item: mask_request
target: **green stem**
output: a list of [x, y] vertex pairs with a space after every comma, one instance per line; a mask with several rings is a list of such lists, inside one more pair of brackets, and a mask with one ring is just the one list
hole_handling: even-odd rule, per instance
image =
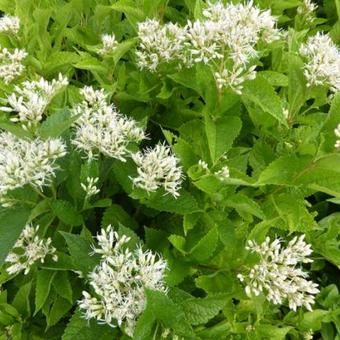
[[335, 0], [336, 9], [338, 18], [338, 21], [340, 21], [340, 0]]

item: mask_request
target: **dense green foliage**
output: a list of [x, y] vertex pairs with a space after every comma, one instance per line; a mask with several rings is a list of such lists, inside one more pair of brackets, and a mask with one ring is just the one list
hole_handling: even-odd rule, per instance
[[[318, 1], [317, 18], [306, 24], [296, 12], [301, 0], [254, 0], [260, 8], [269, 9], [278, 19], [278, 27], [287, 31], [286, 43], [281, 40], [264, 47], [258, 62], [256, 79], [245, 81], [242, 94], [217, 88], [211, 68], [203, 64], [181, 69], [172, 64], [164, 65], [155, 73], [137, 68], [135, 52], [138, 48], [137, 25], [148, 18], [158, 18], [164, 23], [170, 21], [185, 25], [188, 20], [201, 19], [206, 3], [200, 0], [0, 0], [0, 11], [20, 18], [21, 26], [19, 33], [13, 36], [0, 33], [0, 45], [9, 48], [24, 48], [27, 52], [24, 73], [11, 84], [0, 81], [0, 97], [5, 98], [13, 92], [14, 86], [40, 76], [50, 80], [62, 74], [68, 78], [70, 84], [53, 99], [34, 133], [11, 120], [11, 114], [5, 111], [0, 114], [0, 128], [22, 138], [38, 137], [42, 140], [60, 137], [67, 143], [67, 155], [57, 161], [59, 168], [51, 184], [40, 191], [28, 185], [11, 193], [17, 201], [12, 207], [0, 207], [0, 258], [2, 267], [0, 278], [0, 339], [58, 339], [69, 340], [130, 339], [124, 330], [84, 319], [78, 305], [83, 290], [88, 290], [88, 281], [76, 273], [88, 274], [98, 263], [98, 258], [90, 255], [95, 234], [110, 224], [122, 235], [129, 235], [131, 248], [140, 243], [163, 257], [168, 264], [165, 280], [168, 293], [146, 289], [147, 305], [137, 322], [133, 340], [161, 339], [169, 329], [168, 339], [287, 339], [304, 339], [312, 331], [315, 339], [340, 339], [340, 211], [340, 155], [334, 130], [340, 122], [340, 93], [331, 94], [325, 86], [308, 87], [303, 71], [304, 60], [299, 53], [300, 45], [319, 31], [329, 32], [335, 44], [340, 44], [340, 1], [333, 0]], [[160, 189], [150, 194], [134, 186], [131, 180], [137, 173], [136, 165], [129, 157], [125, 162], [102, 155], [88, 162], [72, 143], [74, 121], [78, 118], [71, 115], [70, 108], [82, 100], [78, 90], [87, 84], [105, 91], [121, 113], [136, 120], [145, 130], [148, 137], [140, 144], [141, 148], [152, 147], [159, 142], [168, 143], [183, 167], [184, 179], [177, 199]], [[237, 275], [252, 267], [257, 260], [245, 249], [248, 240], [263, 242], [266, 236], [288, 240], [303, 233], [311, 246], [313, 263], [304, 265], [311, 279], [320, 286], [312, 312], [302, 307], [293, 312], [286, 304], [275, 305], [267, 301], [264, 296], [248, 297]], [[37, 262], [27, 274], [9, 275], [5, 259], [27, 222], [40, 226], [39, 235], [51, 238], [59, 261], [47, 257], [43, 263]], [[112, 53], [100, 56], [101, 34], [114, 33], [119, 44]], [[81, 185], [89, 177], [98, 177], [99, 193], [87, 199]], [[222, 180], [215, 174], [227, 165], [231, 175]], [[208, 165], [208, 172], [199, 166], [200, 159]]]

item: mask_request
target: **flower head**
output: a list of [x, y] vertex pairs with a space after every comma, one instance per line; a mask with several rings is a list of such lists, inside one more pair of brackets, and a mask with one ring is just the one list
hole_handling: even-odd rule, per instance
[[133, 251], [129, 250], [126, 245], [130, 238], [124, 236], [120, 237], [110, 225], [106, 230], [102, 229], [101, 234], [97, 235], [98, 244], [98, 248], [94, 248], [94, 252], [102, 255], [101, 261], [88, 276], [90, 286], [92, 287], [93, 294], [83, 290], [83, 298], [79, 301], [80, 307], [84, 312], [84, 317], [87, 319], [95, 318], [100, 322], [106, 323], [114, 327], [124, 325], [128, 335], [132, 336], [137, 317], [141, 314], [145, 307], [146, 301], [144, 290], [146, 288], [166, 292], [166, 290], [163, 279], [167, 264], [163, 259], [157, 256], [150, 251], [144, 251], [139, 247]]
[[40, 189], [50, 181], [54, 174], [57, 167], [55, 163], [58, 158], [63, 157], [66, 153], [66, 149], [64, 143], [59, 139], [51, 139], [44, 141], [37, 139], [32, 141], [21, 139], [10, 133], [4, 132], [0, 134], [0, 200], [6, 200], [6, 195], [12, 190], [22, 187], [28, 183]]
[[190, 21], [183, 27], [169, 23], [162, 25], [158, 20], [148, 20], [139, 24], [139, 34], [140, 43], [137, 55], [139, 68], [146, 68], [153, 72], [162, 64], [176, 61], [178, 66], [190, 67], [195, 64], [202, 63], [212, 68], [216, 81], [217, 86], [221, 89], [229, 87], [237, 93], [241, 93], [243, 81], [255, 78], [254, 60], [260, 56], [258, 46], [261, 41], [267, 44], [279, 39], [282, 35], [276, 27], [276, 20], [269, 11], [262, 11], [250, 1], [246, 4], [235, 4], [229, 3], [225, 5], [219, 1], [215, 3], [208, 3], [203, 12], [203, 19]]
[[340, 125], [339, 123], [337, 127], [334, 131], [335, 135], [338, 139], [336, 140], [335, 147], [340, 149]]
[[51, 255], [53, 260], [56, 261], [59, 259], [55, 253], [56, 249], [51, 245], [51, 238], [44, 239], [39, 237], [37, 234], [39, 226], [34, 227], [31, 225], [26, 225], [24, 229], [15, 244], [11, 252], [6, 256], [5, 262], [11, 264], [5, 270], [10, 274], [17, 274], [24, 270], [24, 275], [28, 274], [33, 264], [39, 261], [43, 263], [47, 255]]
[[145, 135], [143, 129], [139, 127], [135, 121], [119, 113], [113, 105], [107, 103], [106, 95], [103, 90], [95, 90], [91, 87], [85, 87], [81, 90], [84, 100], [73, 109], [73, 115], [80, 115], [75, 124], [75, 136], [72, 142], [78, 149], [85, 151], [86, 155], [89, 159], [93, 158], [96, 154], [101, 153], [109, 157], [115, 158], [125, 162], [126, 157], [130, 155], [129, 147], [131, 143], [137, 143], [144, 139]]
[[117, 46], [118, 44], [115, 37], [115, 34], [112, 33], [111, 35], [109, 34], [103, 34], [101, 37], [102, 46], [98, 51], [99, 54], [103, 56], [113, 52]]
[[27, 54], [26, 50], [20, 49], [15, 49], [11, 52], [9, 49], [0, 47], [0, 77], [7, 85], [11, 82], [17, 77], [23, 73], [25, 67], [22, 63], [25, 58], [26, 58]]
[[58, 79], [54, 79], [50, 82], [42, 78], [35, 81], [24, 81], [21, 86], [15, 86], [15, 92], [10, 95], [7, 99], [8, 107], [2, 107], [3, 111], [15, 112], [17, 115], [11, 118], [12, 121], [21, 123], [26, 129], [37, 125], [42, 120], [44, 112], [55, 95], [68, 84], [68, 80], [60, 74], [59, 75]]
[[260, 261], [249, 272], [246, 276], [239, 274], [238, 277], [242, 282], [245, 281], [246, 285], [245, 291], [248, 296], [264, 293], [268, 301], [277, 304], [282, 304], [287, 301], [290, 309], [295, 311], [299, 306], [304, 306], [310, 311], [315, 300], [315, 296], [319, 291], [317, 284], [307, 280], [308, 274], [297, 266], [301, 263], [309, 263], [313, 261], [309, 258], [312, 252], [311, 246], [304, 241], [304, 235], [301, 236], [293, 238], [288, 244], [286, 248], [283, 248], [279, 239], [275, 239], [272, 243], [268, 236], [263, 243], [259, 245], [254, 241], [249, 241], [246, 249], [260, 256]]
[[308, 83], [307, 86], [318, 85], [329, 87], [331, 91], [335, 93], [340, 90], [340, 51], [332, 41], [330, 37], [325, 34], [317, 33], [316, 35], [309, 38], [305, 44], [301, 46], [300, 53], [306, 60], [304, 67], [304, 73]]
[[183, 61], [185, 60], [184, 51], [184, 46], [183, 44], [186, 39], [186, 35], [185, 30], [176, 24], [170, 23], [163, 25], [157, 20], [153, 19], [149, 19], [144, 22], [138, 24], [138, 35], [140, 40], [140, 44], [137, 53], [138, 65], [141, 69], [145, 68], [152, 72], [156, 70], [160, 63], [165, 62], [167, 63], [178, 59]]
[[179, 196], [179, 191], [182, 181], [183, 176], [181, 167], [178, 165], [179, 159], [171, 153], [171, 149], [167, 146], [162, 144], [157, 144], [154, 148], [150, 148], [132, 155], [132, 157], [138, 168], [137, 167], [138, 176], [132, 179], [135, 186], [143, 189], [149, 192], [153, 192], [161, 187], [175, 197]]
[[17, 34], [20, 28], [20, 22], [19, 18], [14, 16], [9, 16], [5, 15], [0, 18], [0, 32], [4, 32], [8, 33]]

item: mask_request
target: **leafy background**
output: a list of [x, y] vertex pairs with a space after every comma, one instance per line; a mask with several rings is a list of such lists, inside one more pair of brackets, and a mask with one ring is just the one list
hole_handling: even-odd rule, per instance
[[[68, 107], [79, 101], [79, 88], [88, 85], [105, 89], [121, 112], [141, 122], [146, 126], [149, 137], [145, 147], [165, 139], [180, 159], [186, 174], [186, 180], [178, 200], [160, 192], [147, 196], [133, 189], [129, 177], [137, 172], [131, 160], [124, 163], [104, 158], [92, 163], [85, 162], [76, 151], [71, 151], [60, 163], [61, 169], [52, 188], [47, 188], [44, 199], [27, 188], [20, 193], [22, 204], [12, 209], [0, 209], [0, 259], [2, 263], [27, 221], [35, 221], [58, 249], [59, 261], [42, 264], [28, 275], [11, 278], [5, 270], [1, 270], [0, 325], [2, 339], [9, 339], [8, 328], [14, 339], [127, 339], [120, 330], [84, 320], [76, 307], [85, 283], [73, 271], [90, 272], [97, 260], [88, 255], [94, 234], [109, 224], [119, 227], [119, 232], [131, 236], [134, 243], [144, 242], [147, 247], [162, 254], [170, 266], [166, 281], [170, 288], [168, 296], [152, 291], [147, 292], [147, 308], [138, 321], [134, 339], [159, 339], [163, 328], [170, 328], [173, 333], [186, 339], [302, 339], [306, 331], [313, 330], [317, 339], [339, 339], [340, 325], [339, 269], [340, 265], [339, 237], [340, 219], [340, 154], [334, 150], [334, 129], [340, 121], [340, 93], [329, 100], [325, 89], [308, 90], [302, 69], [302, 62], [297, 52], [302, 41], [318, 31], [328, 31], [335, 42], [340, 43], [340, 4], [338, 0], [318, 1], [318, 20], [310, 27], [301, 27], [296, 16], [297, 0], [260, 0], [254, 2], [264, 8], [271, 8], [281, 27], [288, 30], [288, 46], [277, 44], [262, 58], [257, 78], [247, 83], [241, 97], [230, 92], [218, 93], [210, 70], [203, 65], [180, 71], [171, 66], [154, 74], [136, 69], [135, 56], [137, 23], [151, 17], [185, 24], [188, 18], [200, 18], [204, 2], [200, 0], [124, 0], [116, 1], [94, 0], [0, 0], [0, 11], [19, 16], [23, 27], [17, 37], [0, 36], [0, 45], [11, 47], [24, 47], [27, 51], [25, 80], [40, 75], [50, 80], [62, 72], [71, 80], [67, 89], [55, 98], [39, 131], [41, 138], [61, 136], [69, 141], [72, 121]], [[313, 311], [290, 312], [287, 308], [270, 305], [261, 298], [248, 299], [236, 275], [252, 261], [244, 250], [247, 239], [263, 240], [265, 236], [286, 236], [303, 232], [314, 251], [310, 275], [322, 288]], [[99, 176], [101, 191], [96, 200], [84, 206], [84, 195], [80, 185], [88, 175]], [[101, 34], [114, 32], [120, 43], [115, 53], [103, 58], [96, 53]], [[201, 158], [216, 170], [228, 163], [231, 177], [225, 182], [220, 182], [215, 176], [202, 173], [196, 165]], [[28, 133], [12, 123], [6, 115], [0, 115], [0, 128], [22, 137]], [[1, 97], [11, 94], [12, 86], [0, 83]], [[287, 104], [292, 115], [288, 121], [284, 118], [283, 109]]]

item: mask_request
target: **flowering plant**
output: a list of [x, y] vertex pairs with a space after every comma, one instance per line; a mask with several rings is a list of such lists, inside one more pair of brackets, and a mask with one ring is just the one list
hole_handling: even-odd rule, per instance
[[0, 339], [137, 339], [338, 339], [340, 332], [340, 240], [339, 236], [340, 172], [340, 5], [338, 0], [275, 0], [232, 1], [222, 0], [41, 0], [0, 0], [0, 172]]

